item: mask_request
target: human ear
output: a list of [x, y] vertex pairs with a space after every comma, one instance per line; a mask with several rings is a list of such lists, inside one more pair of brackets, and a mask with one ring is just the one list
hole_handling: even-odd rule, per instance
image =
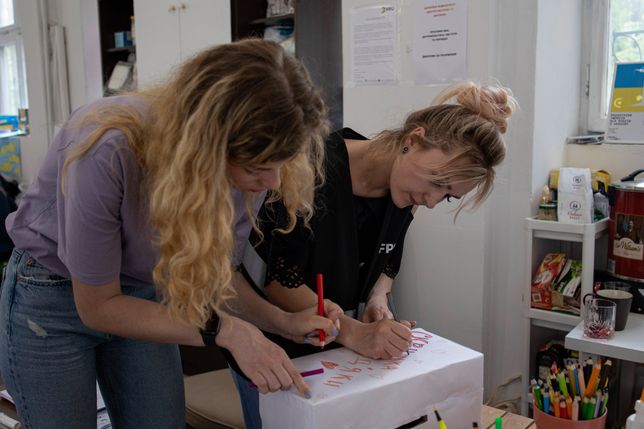
[[415, 143], [413, 138], [411, 138], [411, 135], [416, 135], [421, 137], [425, 137], [425, 129], [422, 127], [418, 127], [416, 128], [410, 132], [410, 134], [407, 138], [405, 144], [405, 146], [413, 147]]
[[420, 136], [423, 137], [425, 136], [425, 129], [422, 127], [418, 127], [411, 131], [411, 134], [415, 134]]

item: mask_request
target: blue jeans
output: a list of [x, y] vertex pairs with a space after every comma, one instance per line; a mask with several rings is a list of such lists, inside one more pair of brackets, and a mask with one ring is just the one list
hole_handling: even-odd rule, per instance
[[239, 393], [242, 407], [245, 425], [245, 429], [261, 429], [262, 425], [259, 407], [259, 392], [257, 388], [251, 387], [246, 379], [231, 368], [230, 370], [235, 384]]
[[[41, 265], [27, 252], [15, 249], [4, 274], [0, 300], [0, 371], [9, 391], [16, 403], [18, 413], [26, 428], [41, 429], [83, 429], [96, 427], [96, 381], [97, 379], [114, 428], [178, 428], [185, 429], [184, 395], [182, 370], [177, 346], [127, 339], [89, 329], [81, 321], [75, 307], [71, 281], [53, 273]], [[155, 288], [134, 288], [122, 287], [123, 294], [150, 300], [155, 300]]]

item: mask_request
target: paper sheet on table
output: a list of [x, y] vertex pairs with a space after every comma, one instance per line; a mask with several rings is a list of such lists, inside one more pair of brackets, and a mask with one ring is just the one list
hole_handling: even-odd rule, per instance
[[439, 411], [449, 427], [470, 427], [472, 421], [479, 421], [483, 396], [483, 358], [482, 354], [420, 329], [414, 329], [413, 334], [413, 345], [409, 354], [393, 360], [377, 360], [365, 358], [345, 348], [332, 350], [294, 359], [295, 366], [301, 371], [316, 369], [323, 366], [325, 373], [305, 378], [312, 391], [312, 399], [306, 400], [293, 391], [272, 393], [260, 396], [260, 409], [264, 428], [295, 429], [315, 429], [344, 427], [357, 428], [395, 428], [428, 414], [429, 423], [418, 427], [434, 427], [433, 406]]

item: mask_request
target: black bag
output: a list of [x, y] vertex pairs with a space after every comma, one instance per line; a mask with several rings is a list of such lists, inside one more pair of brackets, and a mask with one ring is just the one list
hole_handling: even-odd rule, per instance
[[6, 230], [5, 222], [6, 218], [9, 214], [17, 209], [16, 198], [20, 191], [17, 182], [13, 181], [8, 181], [0, 175], [0, 261], [4, 261], [8, 260], [12, 252], [14, 245]]

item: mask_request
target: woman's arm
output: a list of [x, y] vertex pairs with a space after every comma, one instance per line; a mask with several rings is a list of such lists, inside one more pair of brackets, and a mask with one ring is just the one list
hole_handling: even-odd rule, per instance
[[[399, 356], [408, 349], [411, 338], [410, 324], [406, 322], [401, 323], [385, 319], [372, 323], [363, 323], [343, 314], [338, 318], [342, 327], [336, 341], [348, 348], [368, 357], [378, 359], [387, 359]], [[274, 281], [267, 285], [265, 290], [270, 301], [288, 311], [296, 311], [316, 303], [317, 296], [306, 284], [296, 288], [288, 288], [283, 286], [278, 282]], [[385, 282], [382, 287], [387, 287]]]
[[383, 319], [393, 319], [394, 317], [387, 303], [387, 294], [392, 292], [393, 279], [383, 273], [381, 273], [370, 293], [363, 312], [359, 320], [366, 323], [376, 322]]
[[[203, 340], [197, 328], [186, 325], [172, 319], [165, 308], [159, 303], [122, 294], [119, 279], [104, 285], [89, 285], [72, 276], [74, 299], [80, 318], [86, 326], [95, 330], [129, 338], [166, 343], [175, 343], [196, 346], [204, 346]], [[309, 389], [284, 351], [274, 343], [265, 338], [255, 326], [233, 316], [222, 314], [220, 331], [216, 339], [218, 345], [228, 349], [234, 356], [241, 369], [259, 389], [261, 393], [289, 388], [294, 384], [305, 397]]]
[[128, 338], [165, 343], [173, 343], [197, 346], [202, 346], [203, 342], [197, 328], [191, 327], [172, 320], [166, 309], [160, 303], [121, 294], [120, 280], [116, 279], [106, 285], [89, 285], [72, 276], [73, 291], [75, 303], [81, 319], [85, 325], [92, 329]]
[[390, 359], [399, 356], [409, 349], [411, 338], [410, 322], [404, 321], [398, 322], [388, 319], [382, 319], [376, 322], [364, 323], [345, 315], [341, 318], [342, 330], [336, 341], [348, 348], [368, 357], [375, 359]]
[[289, 288], [276, 281], [271, 281], [265, 288], [265, 292], [270, 302], [282, 309], [289, 312], [296, 312], [317, 304], [317, 294], [310, 289], [307, 285], [303, 284], [295, 288]]
[[[269, 298], [270, 302], [264, 299], [255, 292], [238, 270], [233, 277], [233, 283], [235, 287], [236, 296], [227, 303], [228, 310], [234, 315], [254, 324], [265, 331], [277, 334], [292, 341], [303, 343], [307, 335], [320, 329], [325, 330], [327, 344], [335, 339], [334, 330], [336, 321], [343, 312], [340, 307], [328, 300], [324, 301], [326, 317], [316, 315], [317, 305], [317, 295], [309, 290], [310, 294], [306, 294], [303, 299], [299, 298], [299, 292], [295, 292], [292, 304], [283, 307]], [[317, 337], [308, 337], [308, 341], [315, 345], [319, 345]], [[308, 290], [307, 286], [289, 290], [289, 291]], [[280, 302], [289, 302], [288, 295], [280, 300]], [[288, 289], [278, 285], [280, 289]]]

